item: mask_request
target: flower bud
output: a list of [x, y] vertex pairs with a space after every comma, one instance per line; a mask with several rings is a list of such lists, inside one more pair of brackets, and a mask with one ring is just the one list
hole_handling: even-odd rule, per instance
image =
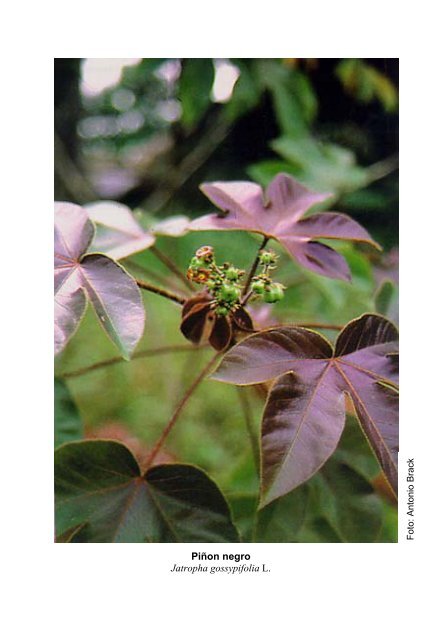
[[214, 251], [213, 247], [209, 246], [202, 246], [195, 252], [195, 256], [205, 261], [205, 262], [209, 262], [213, 260], [214, 252]]
[[272, 251], [268, 251], [262, 250], [260, 253], [259, 260], [260, 264], [266, 266], [270, 266], [275, 265], [277, 257], [275, 253]]
[[251, 287], [252, 291], [256, 294], [261, 295], [264, 293], [265, 289], [265, 285], [263, 281], [261, 280], [257, 280], [252, 282]]
[[234, 267], [230, 267], [226, 270], [225, 274], [226, 278], [231, 281], [237, 281], [239, 277], [239, 270]]
[[231, 284], [223, 283], [220, 289], [220, 295], [221, 299], [227, 302], [234, 302], [239, 299], [240, 293], [237, 287]]

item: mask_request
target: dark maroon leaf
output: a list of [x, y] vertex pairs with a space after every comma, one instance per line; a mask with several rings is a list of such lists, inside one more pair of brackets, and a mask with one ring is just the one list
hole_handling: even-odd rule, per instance
[[205, 291], [203, 291], [187, 299], [183, 306], [182, 311], [182, 317], [185, 317], [187, 315], [194, 305], [206, 302], [210, 302], [214, 299]]
[[235, 311], [232, 316], [232, 321], [240, 331], [247, 332], [255, 332], [252, 319], [248, 312], [242, 307], [241, 307]]
[[129, 358], [141, 337], [144, 327], [145, 313], [139, 290], [133, 278], [119, 265], [110, 258], [101, 254], [86, 253], [92, 241], [94, 228], [85, 210], [78, 206], [68, 203], [56, 203], [55, 210], [55, 352], [60, 353], [77, 328], [86, 308], [86, 295], [91, 302], [103, 327], [125, 358]]
[[186, 314], [183, 313], [183, 318], [180, 329], [183, 334], [188, 340], [196, 344], [200, 343], [204, 335], [207, 322], [207, 317], [210, 311], [210, 302], [199, 302], [190, 306], [190, 310], [187, 302], [185, 308], [187, 304]]
[[222, 316], [217, 316], [215, 319], [214, 325], [209, 337], [209, 341], [212, 347], [216, 350], [221, 351], [227, 347], [230, 343], [232, 339], [232, 327], [230, 319]]
[[66, 443], [55, 451], [55, 512], [57, 536], [57, 541], [71, 543], [116, 543], [239, 542], [238, 534], [232, 522], [228, 504], [216, 484], [201, 470], [190, 465], [178, 464], [164, 464], [152, 467], [144, 474], [130, 450], [118, 441], [96, 439], [87, 441]]
[[247, 338], [228, 352], [212, 377], [217, 380], [241, 385], [256, 384], [275, 379], [264, 413], [262, 428], [262, 505], [266, 504], [290, 491], [314, 475], [336, 449], [344, 426], [345, 418], [344, 394], [351, 398], [362, 427], [392, 488], [397, 493], [398, 412], [397, 373], [398, 331], [387, 319], [372, 314], [366, 314], [348, 324], [339, 334], [334, 352], [328, 341], [316, 332], [298, 327], [284, 327], [263, 331]]
[[249, 182], [219, 182], [202, 184], [201, 188], [203, 192], [223, 213], [203, 216], [191, 222], [188, 228], [192, 230], [245, 230], [262, 234], [266, 237], [275, 239], [283, 245], [293, 258], [305, 267], [322, 275], [345, 280], [350, 280], [350, 274], [346, 260], [333, 249], [317, 241], [318, 238], [331, 239], [343, 239], [368, 243], [379, 248], [366, 231], [356, 222], [347, 216], [339, 213], [331, 212], [316, 214], [304, 219], [300, 219], [313, 205], [324, 201], [331, 195], [312, 192], [300, 184], [293, 178], [285, 174], [278, 174], [270, 184], [265, 194], [259, 185]]
[[211, 346], [216, 350], [221, 351], [229, 345], [237, 332], [245, 332], [249, 333], [254, 331], [253, 324], [250, 316], [246, 310], [242, 308], [236, 309], [227, 316], [220, 316], [216, 314], [213, 308], [213, 304], [214, 299], [205, 291], [204, 291], [187, 300], [183, 306], [182, 314], [181, 331], [188, 340], [194, 343], [198, 344], [207, 339]]

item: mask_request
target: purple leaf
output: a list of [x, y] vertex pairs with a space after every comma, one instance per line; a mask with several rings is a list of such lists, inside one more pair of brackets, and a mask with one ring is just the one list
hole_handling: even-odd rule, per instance
[[311, 366], [305, 366], [302, 378], [292, 372], [284, 374], [277, 379], [273, 387], [264, 412], [262, 427], [262, 455], [263, 459], [262, 478], [262, 485], [265, 490], [263, 505], [287, 493], [307, 480], [317, 472], [336, 449], [345, 424], [345, 401], [334, 372], [318, 361]]
[[129, 359], [143, 333], [145, 318], [144, 310], [139, 289], [136, 283], [122, 267], [108, 257], [101, 254], [89, 254], [82, 259], [81, 266], [83, 285], [96, 312], [99, 320], [105, 330], [124, 356]]
[[322, 275], [345, 280], [350, 280], [350, 272], [344, 259], [333, 249], [317, 241], [316, 238], [333, 239], [342, 239], [368, 243], [379, 248], [366, 231], [356, 222], [347, 216], [333, 212], [316, 214], [304, 219], [300, 219], [312, 206], [327, 199], [332, 194], [319, 194], [311, 191], [286, 174], [278, 174], [269, 185], [265, 194], [259, 185], [249, 182], [219, 182], [202, 184], [201, 190], [224, 213], [207, 215], [196, 219], [189, 224], [189, 230], [245, 230], [258, 233], [278, 241], [283, 245], [293, 258], [305, 267]]
[[91, 250], [103, 252], [113, 259], [121, 259], [151, 247], [155, 242], [157, 235], [178, 237], [186, 234], [190, 218], [182, 215], [172, 216], [154, 224], [149, 230], [144, 230], [138, 222], [129, 207], [113, 201], [104, 201], [89, 204], [84, 207], [90, 218], [97, 226], [96, 238]]
[[155, 223], [151, 228], [151, 232], [157, 235], [162, 235], [174, 237], [178, 237], [182, 236], [186, 234], [189, 222], [189, 217], [182, 215], [176, 215], [164, 219], [159, 222]]
[[321, 243], [314, 241], [301, 242], [288, 236], [281, 238], [281, 242], [286, 248], [298, 261], [301, 265], [324, 276], [332, 277], [347, 281], [351, 281], [351, 275], [347, 262], [341, 255], [331, 248]]
[[55, 209], [55, 350], [58, 354], [65, 346], [77, 328], [84, 314], [86, 306], [86, 294], [91, 302], [103, 327], [125, 358], [129, 358], [141, 337], [144, 328], [145, 314], [140, 292], [135, 281], [124, 269], [110, 258], [101, 254], [86, 253], [94, 235], [94, 228], [85, 211], [80, 207], [67, 203], [57, 203]]
[[316, 332], [298, 327], [284, 327], [263, 331], [247, 338], [228, 352], [212, 377], [217, 380], [241, 385], [256, 384], [269, 380], [276, 379], [269, 395], [263, 417], [262, 432], [262, 506], [290, 491], [307, 480], [326, 462], [337, 446], [345, 423], [344, 394], [351, 398], [362, 427], [392, 488], [397, 492], [398, 412], [397, 375], [397, 330], [387, 319], [371, 314], [366, 314], [348, 324], [338, 336], [334, 353], [330, 344]]
[[87, 302], [84, 291], [80, 288], [70, 291], [68, 287], [62, 287], [56, 295], [54, 313], [55, 322], [54, 326], [55, 330], [55, 353], [56, 355], [62, 351], [75, 332], [86, 310]]
[[105, 252], [110, 257], [117, 260], [141, 251], [153, 245], [156, 237], [151, 233], [144, 231], [137, 221], [128, 207], [117, 202], [107, 201], [88, 204], [85, 208], [91, 220], [97, 224], [97, 233], [92, 250]]
[[67, 264], [75, 263], [87, 250], [91, 242], [94, 235], [94, 227], [89, 218], [85, 210], [80, 206], [65, 202], [56, 202], [54, 210], [55, 216], [55, 265], [61, 269]]

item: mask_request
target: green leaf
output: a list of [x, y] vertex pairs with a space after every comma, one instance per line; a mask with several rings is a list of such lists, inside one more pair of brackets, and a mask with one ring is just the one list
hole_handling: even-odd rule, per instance
[[393, 282], [389, 280], [385, 280], [380, 286], [375, 295], [375, 311], [386, 316], [395, 318], [397, 314], [395, 313], [398, 302], [397, 290]]
[[371, 485], [362, 475], [346, 464], [339, 461], [338, 456], [334, 456], [308, 484], [311, 491], [311, 507], [305, 525], [298, 535], [298, 542], [375, 542], [380, 534], [383, 522], [383, 507], [381, 501], [374, 491]]
[[56, 528], [58, 537], [64, 537], [67, 531], [85, 525], [70, 537], [70, 542], [239, 542], [238, 534], [232, 522], [228, 505], [217, 486], [204, 472], [193, 466], [180, 464], [161, 465], [151, 468], [143, 476], [132, 453], [122, 444], [109, 440], [95, 440], [63, 445], [55, 453]]
[[286, 67], [276, 60], [267, 59], [259, 61], [258, 66], [261, 82], [271, 92], [276, 119], [283, 134], [296, 136], [307, 134], [307, 124], [312, 122], [317, 113], [317, 103], [316, 96], [307, 77], [301, 72]]
[[267, 187], [271, 181], [275, 178], [278, 173], [286, 173], [295, 176], [292, 165], [289, 163], [281, 160], [276, 159], [272, 160], [266, 160], [247, 166], [247, 174], [256, 182], [260, 183], [265, 187]]
[[180, 79], [179, 90], [179, 98], [181, 102], [182, 112], [182, 123], [187, 127], [192, 127], [204, 114], [210, 104], [210, 95], [214, 80], [214, 68], [212, 58], [198, 58], [196, 59], [185, 59], [183, 62], [183, 68]]
[[279, 542], [284, 543], [293, 542], [297, 542], [297, 535], [305, 520], [309, 495], [308, 486], [304, 485], [293, 491], [283, 497], [276, 500], [258, 512], [255, 540], [257, 542]]
[[321, 143], [310, 136], [296, 137], [284, 136], [272, 142], [270, 147], [286, 161], [292, 164], [291, 173], [312, 188], [320, 190], [331, 191], [337, 195], [357, 190], [366, 185], [369, 179], [367, 171], [357, 165], [353, 152], [338, 145]]
[[60, 379], [55, 379], [54, 388], [55, 386], [55, 401], [54, 405], [55, 421], [55, 428], [54, 441], [56, 447], [73, 440], [80, 440], [83, 436], [83, 424], [78, 409], [73, 400], [66, 383]]
[[372, 487], [370, 480], [379, 473], [379, 466], [355, 418], [347, 416], [346, 425], [338, 449], [330, 460], [317, 475], [308, 482], [285, 496], [276, 500], [258, 512], [254, 538], [254, 542], [321, 542], [394, 542], [397, 535], [397, 509], [381, 500]]
[[225, 107], [225, 113], [229, 121], [234, 121], [252, 109], [258, 104], [262, 94], [262, 88], [256, 80], [254, 75], [251, 70], [249, 65], [243, 59], [232, 59], [232, 63], [236, 65], [240, 71], [240, 75], [235, 85], [231, 98]]
[[86, 526], [87, 526], [87, 523], [83, 523], [79, 525], [78, 525], [67, 530], [61, 535], [56, 538], [56, 542], [59, 543], [68, 543], [72, 542], [74, 537]]

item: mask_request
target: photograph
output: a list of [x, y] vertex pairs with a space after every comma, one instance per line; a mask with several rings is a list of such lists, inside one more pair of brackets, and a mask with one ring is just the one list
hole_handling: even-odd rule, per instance
[[[186, 572], [190, 566], [212, 567], [206, 555], [220, 553], [204, 543], [224, 543], [219, 558], [250, 572], [266, 572], [249, 551], [260, 547], [228, 547], [229, 543], [398, 543], [399, 358], [399, 58], [165, 58], [54, 58], [54, 424], [55, 543], [201, 543], [186, 554], [186, 563], [171, 556], [170, 569]], [[408, 476], [408, 508], [414, 509], [414, 457], [401, 472], [402, 489]]]

